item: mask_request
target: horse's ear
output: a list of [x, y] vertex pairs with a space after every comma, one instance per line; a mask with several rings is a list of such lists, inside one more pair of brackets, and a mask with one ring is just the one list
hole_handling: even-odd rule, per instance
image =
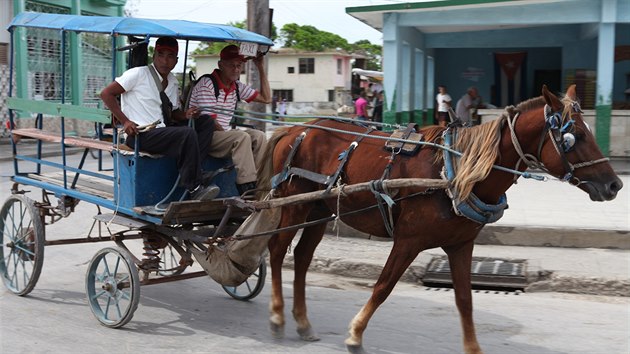
[[576, 90], [576, 86], [577, 85], [573, 84], [567, 89], [566, 96], [573, 101], [577, 101]]
[[548, 106], [549, 105], [553, 110], [554, 111], [561, 111], [563, 107], [563, 105], [558, 97], [549, 91], [546, 85], [543, 85], [542, 89], [542, 93], [545, 100]]

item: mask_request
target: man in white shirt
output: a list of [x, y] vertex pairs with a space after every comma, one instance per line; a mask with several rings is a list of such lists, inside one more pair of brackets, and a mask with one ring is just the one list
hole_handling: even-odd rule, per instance
[[436, 117], [438, 125], [445, 127], [450, 120], [448, 112], [451, 105], [452, 100], [451, 96], [447, 93], [446, 86], [440, 85], [438, 88], [438, 93], [436, 97], [437, 104]]
[[[235, 45], [228, 45], [221, 50], [218, 64], [219, 68], [214, 70], [211, 74], [201, 78], [192, 90], [189, 107], [199, 107], [202, 112], [202, 116], [208, 116], [215, 120], [217, 125], [209, 152], [211, 156], [219, 158], [232, 158], [237, 173], [236, 180], [238, 192], [242, 194], [256, 187], [256, 169], [260, 164], [266, 145], [266, 137], [264, 132], [254, 129], [229, 129], [235, 107], [239, 100], [247, 102], [271, 103], [270, 87], [264, 67], [264, 56], [258, 56], [252, 60], [259, 72], [261, 88], [258, 90], [239, 81], [240, 74], [244, 64], [248, 59], [239, 54], [239, 48]], [[222, 110], [217, 113], [208, 108], [217, 108]]]
[[[122, 124], [124, 131], [127, 135], [126, 144], [133, 148], [138, 140], [140, 151], [174, 157], [180, 174], [180, 185], [188, 190], [192, 199], [212, 200], [219, 192], [219, 188], [215, 186], [205, 187], [203, 183], [201, 165], [202, 158], [206, 155], [212, 136], [214, 125], [211, 120], [197, 120], [194, 129], [185, 124], [177, 124], [199, 116], [198, 109], [191, 108], [185, 113], [179, 109], [178, 90], [178, 82], [171, 72], [177, 63], [178, 43], [174, 37], [160, 37], [156, 43], [152, 65], [132, 68], [128, 70], [102, 90], [101, 95], [102, 100], [114, 115], [118, 122]], [[156, 123], [155, 128], [140, 132], [139, 127], [147, 126]], [[116, 96], [122, 97], [119, 105]], [[156, 81], [160, 81], [160, 90]]]

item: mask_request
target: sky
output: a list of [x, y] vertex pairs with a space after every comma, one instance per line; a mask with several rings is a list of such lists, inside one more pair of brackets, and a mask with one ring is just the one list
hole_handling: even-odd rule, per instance
[[[295, 23], [299, 25], [311, 25], [321, 30], [337, 34], [352, 43], [361, 40], [366, 39], [375, 44], [382, 44], [382, 33], [352, 17], [345, 12], [346, 7], [379, 5], [400, 3], [405, 1], [398, 0], [269, 0], [269, 7], [274, 10], [273, 21], [278, 30], [287, 23]], [[247, 0], [128, 0], [128, 8], [132, 10], [134, 17], [162, 19], [178, 19], [210, 23], [226, 24], [230, 22], [239, 22], [245, 20], [247, 15]]]

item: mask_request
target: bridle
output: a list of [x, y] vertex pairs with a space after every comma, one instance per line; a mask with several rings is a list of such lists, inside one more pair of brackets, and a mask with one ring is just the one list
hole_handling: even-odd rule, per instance
[[[579, 168], [590, 166], [603, 162], [610, 161], [607, 157], [589, 161], [573, 164], [567, 159], [566, 154], [571, 151], [576, 143], [576, 139], [574, 134], [575, 126], [575, 122], [569, 115], [569, 120], [565, 123], [561, 112], [554, 112], [549, 105], [545, 105], [544, 110], [545, 126], [542, 132], [538, 145], [537, 156], [524, 153], [516, 136], [514, 127], [520, 113], [516, 113], [513, 117], [507, 116], [507, 120], [514, 148], [520, 157], [516, 164], [515, 170], [518, 170], [521, 162], [524, 162], [527, 167], [531, 169], [538, 169], [551, 174], [542, 161], [541, 154], [546, 135], [548, 134], [551, 141], [562, 162], [565, 172], [561, 180], [576, 185], [590, 182], [581, 180], [574, 176], [574, 171]], [[578, 102], [571, 102], [571, 110], [576, 113], [582, 113]], [[519, 176], [515, 175], [515, 179]]]

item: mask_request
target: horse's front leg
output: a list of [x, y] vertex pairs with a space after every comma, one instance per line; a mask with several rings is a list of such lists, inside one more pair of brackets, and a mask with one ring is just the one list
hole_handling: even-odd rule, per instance
[[306, 278], [306, 274], [312, 260], [315, 249], [322, 239], [324, 233], [326, 228], [326, 223], [305, 228], [299, 242], [294, 251], [294, 294], [293, 315], [297, 325], [297, 331], [303, 341], [316, 341], [320, 339], [316, 332], [313, 330], [307, 315], [307, 309], [305, 296]]
[[402, 275], [419, 253], [421, 249], [419, 244], [404, 240], [400, 241], [395, 239], [386, 263], [374, 287], [371, 297], [353, 319], [350, 324], [349, 332], [349, 336], [345, 341], [347, 348], [350, 353], [356, 354], [365, 352], [362, 345], [362, 337], [369, 321], [377, 309], [387, 298]]
[[474, 240], [459, 245], [442, 248], [448, 255], [455, 296], [456, 305], [460, 314], [461, 326], [462, 324], [464, 352], [468, 354], [474, 354], [483, 353], [479, 345], [477, 340], [473, 318], [473, 311], [471, 287], [471, 265]]
[[272, 285], [271, 290], [270, 309], [270, 329], [273, 337], [278, 338], [282, 338], [284, 334], [285, 319], [284, 314], [284, 302], [282, 290], [282, 266], [287, 249], [296, 233], [294, 232], [283, 233], [277, 234], [270, 238], [268, 245], [271, 269], [271, 281]]

